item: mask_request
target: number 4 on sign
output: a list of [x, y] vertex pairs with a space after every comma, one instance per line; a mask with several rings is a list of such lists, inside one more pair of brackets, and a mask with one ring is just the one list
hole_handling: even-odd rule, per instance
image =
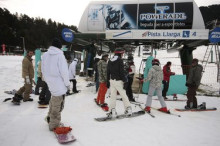
[[196, 32], [194, 32], [193, 31], [192, 36], [196, 36]]

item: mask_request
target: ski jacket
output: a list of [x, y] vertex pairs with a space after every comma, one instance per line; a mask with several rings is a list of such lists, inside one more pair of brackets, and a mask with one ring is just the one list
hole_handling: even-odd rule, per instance
[[99, 80], [100, 83], [104, 83], [107, 82], [107, 62], [103, 60], [100, 60], [97, 65], [98, 70]]
[[170, 76], [176, 74], [173, 72], [171, 72], [170, 66], [169, 68], [166, 64], [163, 68], [163, 77], [164, 79], [162, 80], [169, 81], [170, 80]]
[[28, 56], [24, 57], [24, 58], [22, 62], [22, 78], [26, 78], [26, 76], [30, 76], [29, 77], [31, 81], [34, 77], [34, 70], [32, 62], [32, 58]]
[[75, 79], [76, 73], [76, 66], [78, 61], [77, 60], [73, 60], [71, 64], [69, 66], [69, 78], [70, 80]]
[[160, 66], [154, 65], [149, 71], [147, 78], [147, 81], [150, 81], [150, 86], [152, 86], [156, 88], [159, 87], [161, 87], [163, 78], [163, 72]]
[[187, 81], [188, 84], [194, 85], [198, 87], [200, 84], [200, 80], [201, 82], [203, 68], [202, 65], [198, 64], [197, 65], [192, 67], [190, 70], [189, 75]]
[[54, 46], [50, 46], [47, 52], [43, 54], [42, 58], [42, 62], [41, 66], [42, 72], [43, 77], [48, 86], [50, 91], [53, 96], [60, 96], [66, 94], [67, 90], [67, 86], [68, 88], [70, 85], [67, 62], [63, 53], [64, 52]]
[[111, 80], [109, 79], [116, 80], [122, 80], [123, 82], [127, 82], [127, 79], [125, 75], [123, 60], [117, 56], [114, 56], [113, 58], [109, 60], [107, 68], [107, 81]]

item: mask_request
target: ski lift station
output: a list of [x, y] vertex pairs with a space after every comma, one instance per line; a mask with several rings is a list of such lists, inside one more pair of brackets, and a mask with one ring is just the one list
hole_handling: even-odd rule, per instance
[[[87, 53], [90, 58], [95, 57], [92, 50], [96, 49], [98, 53], [105, 51], [112, 51], [116, 48], [136, 48], [139, 46], [151, 46], [151, 49], [155, 49], [160, 44], [166, 44], [167, 51], [179, 51], [180, 55], [182, 70], [184, 75], [174, 80], [178, 82], [181, 80], [183, 86], [179, 88], [184, 88], [185, 93], [186, 88], [184, 83], [189, 70], [186, 66], [190, 66], [193, 58], [192, 52], [199, 46], [204, 45], [209, 45], [209, 29], [205, 29], [204, 21], [198, 6], [193, 0], [128, 0], [126, 1], [92, 1], [86, 8], [81, 18], [78, 28], [78, 32], [74, 32], [70, 30], [65, 31], [67, 38], [72, 33], [73, 38], [69, 42], [77, 44], [87, 48]], [[65, 40], [65, 35], [63, 37]], [[87, 61], [89, 60], [87, 56]], [[172, 78], [171, 83], [172, 85]]]

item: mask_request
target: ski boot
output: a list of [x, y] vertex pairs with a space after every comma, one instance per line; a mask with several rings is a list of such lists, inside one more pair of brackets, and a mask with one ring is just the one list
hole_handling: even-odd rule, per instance
[[168, 107], [163, 107], [158, 110], [162, 112], [168, 113], [170, 111], [166, 108]]
[[204, 109], [205, 111], [206, 107], [206, 103], [204, 101], [202, 104], [197, 107], [197, 109]]
[[151, 108], [152, 107], [146, 106], [144, 110], [146, 110], [144, 111], [150, 113]]

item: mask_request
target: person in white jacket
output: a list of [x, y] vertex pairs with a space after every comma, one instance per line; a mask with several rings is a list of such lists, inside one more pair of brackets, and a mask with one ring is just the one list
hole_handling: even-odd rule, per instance
[[73, 81], [73, 85], [72, 92], [74, 93], [78, 93], [79, 92], [76, 88], [76, 82], [77, 84], [76, 77], [76, 68], [78, 61], [78, 60], [79, 59], [75, 58], [74, 59], [70, 65], [69, 68], [69, 78], [72, 83]]
[[47, 120], [49, 124], [49, 130], [54, 130], [54, 128], [59, 127], [61, 119], [61, 111], [62, 111], [64, 107], [65, 95], [70, 86], [68, 71], [68, 66], [63, 52], [60, 48], [62, 47], [61, 41], [59, 39], [55, 38], [52, 43], [52, 46], [50, 46], [47, 52], [43, 54], [42, 59], [42, 67], [41, 65], [42, 73], [43, 77], [48, 86], [52, 96], [50, 101], [49, 104], [49, 110], [47, 118]]

